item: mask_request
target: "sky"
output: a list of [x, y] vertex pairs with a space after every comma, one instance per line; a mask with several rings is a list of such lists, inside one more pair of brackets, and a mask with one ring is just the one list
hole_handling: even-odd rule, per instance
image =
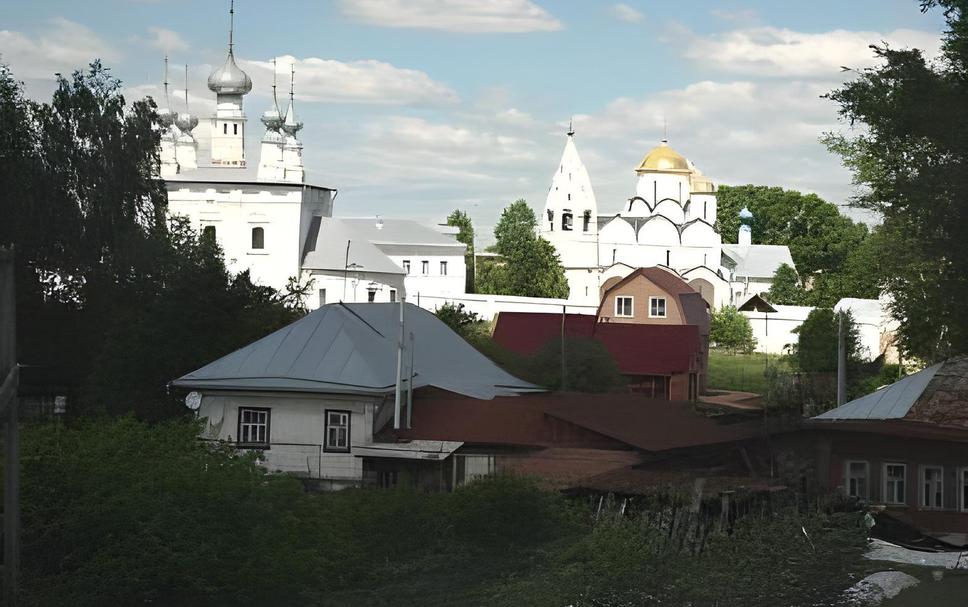
[[[490, 232], [505, 205], [521, 197], [540, 210], [562, 151], [569, 122], [573, 121], [578, 149], [591, 177], [601, 214], [616, 212], [634, 191], [634, 167], [662, 137], [718, 183], [772, 185], [815, 193], [844, 208], [853, 192], [850, 174], [818, 140], [824, 132], [847, 130], [834, 103], [821, 97], [854, 75], [841, 66], [857, 69], [876, 65], [869, 44], [916, 47], [935, 57], [944, 23], [938, 11], [921, 14], [917, 0], [765, 0], [688, 2], [556, 0], [236, 0], [235, 55], [255, 84], [244, 105], [249, 118], [247, 158], [256, 163], [262, 127], [256, 120], [271, 105], [272, 58], [278, 59], [280, 104], [288, 93], [290, 63], [295, 66], [295, 105], [305, 128], [301, 131], [308, 182], [338, 189], [335, 215], [400, 217], [438, 224], [454, 208], [468, 211], [480, 232]], [[125, 98], [161, 97], [164, 53], [170, 57], [173, 107], [183, 109], [185, 68], [188, 63], [188, 105], [203, 120], [195, 131], [204, 157], [208, 144], [208, 118], [214, 110], [214, 94], [204, 85], [209, 72], [225, 59], [228, 35], [228, 0], [37, 0], [0, 3], [0, 61], [8, 64], [32, 98], [49, 100], [56, 72], [68, 73], [99, 57], [125, 85]]]

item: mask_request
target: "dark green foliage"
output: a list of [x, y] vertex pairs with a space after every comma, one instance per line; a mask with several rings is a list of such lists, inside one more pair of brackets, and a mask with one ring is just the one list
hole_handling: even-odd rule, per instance
[[455, 305], [451, 303], [446, 303], [435, 311], [436, 316], [458, 334], [465, 336], [483, 323], [478, 314], [472, 312], [466, 311], [463, 303], [459, 303]]
[[293, 282], [287, 296], [251, 283], [247, 274], [229, 277], [216, 243], [198, 239], [185, 222], [166, 222], [167, 195], [163, 181], [155, 177], [158, 166], [155, 105], [149, 98], [126, 106], [120, 83], [97, 61], [86, 71], [61, 79], [49, 105], [25, 101], [20, 86], [6, 67], [0, 66], [0, 167], [0, 243], [14, 243], [17, 253], [18, 352], [22, 363], [44, 378], [41, 391], [50, 387], [71, 396], [70, 413], [101, 411], [116, 413], [132, 411], [149, 420], [184, 412], [166, 397], [164, 384], [297, 318], [307, 286]]
[[718, 191], [717, 223], [725, 242], [735, 242], [739, 224], [739, 211], [746, 205], [754, 215], [751, 224], [754, 243], [789, 246], [798, 274], [805, 282], [809, 277], [811, 288], [806, 292], [804, 305], [832, 307], [842, 297], [876, 298], [879, 292], [877, 286], [878, 273], [858, 272], [856, 267], [863, 266], [866, 271], [877, 267], [867, 267], [863, 246], [869, 236], [867, 227], [842, 215], [836, 206], [814, 195], [775, 187], [746, 185], [742, 186], [721, 186]]
[[532, 358], [533, 375], [539, 378], [537, 383], [555, 390], [563, 389], [576, 392], [601, 393], [614, 391], [624, 387], [626, 383], [613, 357], [601, 343], [591, 338], [565, 337], [565, 385], [562, 387], [561, 368], [561, 339], [557, 338], [548, 342]]
[[[820, 308], [811, 311], [797, 331], [798, 337], [797, 344], [791, 349], [790, 358], [798, 370], [805, 372], [836, 372], [838, 364], [838, 339], [840, 323], [839, 314], [830, 309]], [[858, 329], [849, 312], [843, 312], [847, 359], [850, 368], [855, 368], [861, 361]]]
[[568, 285], [556, 251], [553, 245], [536, 234], [537, 220], [533, 211], [524, 200], [518, 200], [505, 208], [494, 232], [496, 240], [493, 251], [501, 255], [500, 261], [490, 260], [478, 267], [477, 292], [533, 297], [566, 298], [568, 294]]
[[474, 230], [470, 216], [462, 210], [454, 210], [447, 218], [447, 225], [460, 227], [456, 238], [458, 242], [465, 244], [467, 248], [467, 252], [465, 256], [466, 273], [465, 290], [468, 293], [474, 293], [475, 280], [474, 271], [475, 243]]
[[801, 285], [799, 277], [795, 269], [786, 264], [781, 264], [774, 275], [771, 287], [766, 297], [769, 302], [776, 305], [803, 305], [807, 298], [807, 294]]
[[931, 361], [968, 351], [968, 323], [964, 322], [964, 303], [968, 298], [968, 157], [968, 57], [968, 5], [962, 0], [923, 1], [922, 9], [942, 8], [947, 24], [940, 61], [928, 62], [921, 51], [914, 49], [894, 49], [884, 45], [874, 47], [874, 54], [881, 60], [876, 67], [856, 71], [856, 78], [828, 96], [839, 105], [842, 118], [857, 127], [851, 137], [830, 134], [825, 141], [854, 173], [854, 181], [863, 187], [852, 203], [881, 213], [883, 236], [875, 254], [886, 291], [893, 297], [892, 313], [900, 321], [899, 348], [908, 355]]
[[737, 310], [735, 306], [730, 305], [722, 307], [711, 315], [710, 336], [710, 342], [717, 347], [730, 351], [747, 353], [752, 352], [755, 347], [756, 341], [753, 335], [752, 327], [748, 318]]

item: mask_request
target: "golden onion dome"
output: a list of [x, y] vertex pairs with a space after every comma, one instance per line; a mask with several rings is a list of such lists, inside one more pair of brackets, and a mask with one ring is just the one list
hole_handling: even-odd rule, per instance
[[636, 172], [691, 172], [687, 159], [681, 155], [668, 145], [667, 141], [663, 140], [660, 145], [651, 150], [644, 158], [640, 164], [636, 169]]

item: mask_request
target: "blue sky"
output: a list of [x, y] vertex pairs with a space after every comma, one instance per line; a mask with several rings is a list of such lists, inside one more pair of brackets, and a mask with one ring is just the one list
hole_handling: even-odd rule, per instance
[[[305, 158], [311, 181], [340, 189], [336, 213], [344, 216], [376, 214], [438, 222], [452, 208], [466, 208], [486, 231], [506, 203], [521, 196], [540, 209], [562, 148], [564, 127], [574, 115], [579, 151], [589, 170], [601, 212], [615, 211], [634, 189], [633, 168], [667, 127], [671, 144], [719, 183], [758, 183], [814, 191], [841, 205], [851, 194], [850, 176], [816, 140], [823, 132], [839, 128], [834, 105], [818, 97], [842, 81], [841, 65], [860, 67], [873, 64], [868, 45], [883, 40], [936, 53], [943, 20], [937, 12], [922, 15], [915, 0], [693, 2], [501, 0], [335, 0], [323, 2], [237, 0], [236, 5], [236, 52], [256, 85], [245, 106], [253, 123], [268, 104], [271, 58], [296, 65], [296, 103], [304, 123]], [[190, 63], [190, 107], [204, 119], [196, 132], [204, 147], [214, 99], [203, 83], [212, 66], [225, 58], [228, 1], [50, 0], [0, 5], [0, 54], [37, 99], [50, 95], [53, 72], [66, 72], [100, 56], [126, 84], [128, 97], [159, 96], [164, 51], [172, 58], [176, 94], [181, 95], [183, 64]], [[255, 139], [247, 147], [250, 162], [258, 156]], [[262, 126], [256, 123], [249, 133], [258, 138]]]

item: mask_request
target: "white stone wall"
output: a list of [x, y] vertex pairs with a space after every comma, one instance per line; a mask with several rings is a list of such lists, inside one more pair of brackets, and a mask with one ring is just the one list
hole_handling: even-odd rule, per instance
[[596, 302], [594, 305], [576, 304], [570, 300], [549, 298], [534, 298], [498, 295], [484, 294], [466, 294], [455, 297], [431, 296], [422, 295], [419, 299], [409, 299], [407, 301], [430, 311], [434, 311], [445, 304], [463, 304], [466, 311], [473, 312], [480, 315], [483, 320], [491, 320], [500, 312], [561, 313], [563, 306], [568, 314], [583, 314], [596, 315], [598, 306]]
[[[200, 233], [208, 226], [215, 226], [217, 243], [223, 248], [227, 268], [234, 273], [250, 270], [253, 282], [279, 289], [285, 288], [288, 278], [299, 274], [303, 246], [311, 214], [326, 215], [331, 212], [331, 196], [328, 190], [307, 189], [304, 203], [304, 187], [269, 184], [209, 184], [168, 181], [170, 214], [189, 217], [193, 228]], [[256, 227], [263, 227], [265, 247], [258, 251], [251, 247], [252, 230]]]
[[[266, 468], [274, 472], [285, 472], [313, 478], [341, 481], [347, 484], [358, 484], [362, 479], [362, 459], [353, 455], [352, 446], [372, 443], [373, 414], [378, 403], [377, 399], [339, 397], [335, 396], [293, 395], [281, 393], [250, 394], [244, 393], [232, 394], [204, 393], [198, 415], [207, 419], [204, 438], [234, 442], [238, 436], [238, 412], [241, 407], [270, 408], [269, 449], [259, 451]], [[351, 449], [349, 453], [329, 453], [324, 450], [325, 414], [326, 409], [350, 411]]]
[[747, 312], [742, 312], [750, 321], [756, 341], [756, 351], [774, 354], [782, 354], [786, 345], [796, 343], [798, 335], [792, 331], [798, 328], [814, 308], [806, 306], [773, 306], [777, 309], [777, 313]]
[[[330, 304], [342, 301], [347, 303], [368, 302], [371, 287], [374, 291], [374, 302], [383, 302], [398, 301], [405, 293], [402, 276], [388, 274], [347, 272], [345, 276], [342, 271], [315, 271], [304, 273], [305, 279], [312, 281], [309, 297], [306, 302], [307, 309], [313, 310], [324, 304]], [[321, 291], [325, 291], [325, 301], [321, 301]], [[396, 290], [396, 296], [391, 294]]]
[[[392, 261], [403, 269], [405, 259], [411, 263], [409, 273], [405, 277], [405, 287], [408, 300], [413, 303], [418, 294], [438, 295], [443, 296], [459, 295], [464, 293], [466, 284], [466, 270], [465, 257], [461, 255], [433, 255], [417, 252], [411, 254], [394, 254], [389, 256]], [[441, 273], [441, 262], [446, 262], [447, 266], [446, 275]], [[423, 273], [423, 262], [427, 262], [427, 273]]]

